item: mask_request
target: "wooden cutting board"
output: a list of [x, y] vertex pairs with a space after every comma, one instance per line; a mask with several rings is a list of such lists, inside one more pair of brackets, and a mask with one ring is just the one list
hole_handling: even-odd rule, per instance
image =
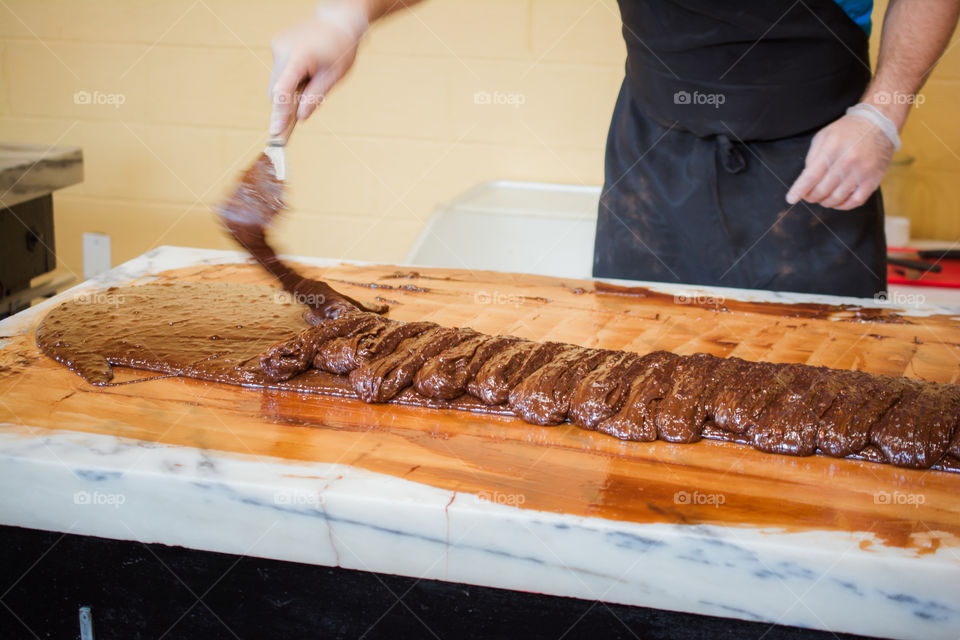
[[[909, 470], [864, 462], [820, 457], [797, 458], [765, 454], [741, 445], [705, 441], [696, 444], [630, 443], [570, 426], [536, 427], [513, 418], [363, 403], [351, 400], [235, 387], [173, 377], [105, 388], [93, 387], [37, 351], [33, 335], [35, 321], [26, 333], [10, 337], [0, 351], [0, 422], [30, 433], [64, 429], [279, 459], [347, 464], [458, 492], [510, 496], [515, 507], [637, 522], [703, 523], [795, 531], [823, 530], [873, 532], [875, 544], [892, 545], [923, 555], [944, 546], [960, 548], [960, 474]], [[960, 320], [943, 315], [922, 316], [815, 305], [743, 302], [712, 295], [678, 297], [641, 291], [630, 294], [597, 292], [592, 282], [489, 272], [345, 265], [304, 269], [352, 296], [387, 301], [396, 320], [429, 320], [445, 325], [638, 352], [665, 349], [684, 354], [699, 352], [757, 360], [804, 363], [949, 382], [960, 379]], [[159, 279], [271, 284], [253, 265], [204, 265], [161, 273]], [[693, 493], [723, 498], [698, 504]], [[121, 378], [144, 377], [127, 370]]]

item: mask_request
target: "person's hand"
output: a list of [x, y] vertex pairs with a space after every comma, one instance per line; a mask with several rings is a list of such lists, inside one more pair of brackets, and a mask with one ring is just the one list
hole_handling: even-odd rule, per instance
[[[360, 4], [346, 0], [325, 3], [317, 7], [315, 16], [275, 36], [271, 43], [274, 64], [270, 84], [270, 94], [273, 104], [270, 126], [270, 135], [280, 134], [293, 116], [300, 120], [307, 119], [324, 99], [327, 93], [347, 72], [353, 64], [359, 43], [368, 26], [367, 18]], [[294, 95], [296, 90], [303, 80], [308, 80], [297, 107]]]
[[821, 130], [814, 136], [806, 158], [804, 170], [789, 190], [786, 199], [792, 205], [801, 200], [840, 210], [851, 210], [863, 204], [876, 191], [890, 164], [895, 146], [879, 127], [868, 120], [854, 115], [845, 115]]

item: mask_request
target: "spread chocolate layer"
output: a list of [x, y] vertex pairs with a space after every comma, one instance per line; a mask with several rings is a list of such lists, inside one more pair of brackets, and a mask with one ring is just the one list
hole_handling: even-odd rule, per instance
[[36, 332], [41, 350], [94, 384], [110, 384], [115, 365], [228, 383], [358, 398], [362, 400], [515, 415], [532, 424], [551, 425], [565, 421], [625, 440], [690, 443], [704, 438], [740, 442], [766, 452], [801, 456], [815, 454], [883, 462], [903, 467], [960, 470], [960, 386], [794, 364], [774, 364], [700, 354], [682, 356], [663, 351], [639, 354], [552, 342], [541, 343], [510, 336], [488, 336], [469, 329], [446, 328], [431, 322], [399, 322], [371, 313], [352, 310], [333, 318], [308, 315], [313, 326], [305, 328], [300, 316], [304, 309], [273, 288], [180, 282], [114, 289], [59, 305], [46, 316]]

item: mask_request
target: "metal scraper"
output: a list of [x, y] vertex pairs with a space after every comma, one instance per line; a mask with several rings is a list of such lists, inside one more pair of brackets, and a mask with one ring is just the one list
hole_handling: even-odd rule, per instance
[[285, 147], [298, 121], [297, 113], [304, 90], [309, 80], [304, 78], [295, 89], [292, 99], [293, 105], [287, 125], [280, 133], [269, 138], [264, 152], [270, 159], [274, 167], [274, 172], [278, 180], [285, 181], [287, 175], [286, 166]]
[[[223, 227], [242, 246], [299, 302], [312, 307], [315, 313], [312, 318], [327, 318], [357, 310], [384, 313], [389, 309], [385, 304], [361, 302], [334, 290], [324, 282], [306, 277], [282, 261], [267, 241], [266, 232], [272, 221], [285, 207], [282, 196], [287, 173], [285, 146], [297, 122], [295, 112], [282, 132], [270, 138], [264, 151], [242, 176], [239, 184], [229, 198], [216, 208]], [[295, 106], [299, 102], [304, 85], [303, 82], [294, 95]]]
[[[295, 109], [293, 114], [284, 130], [278, 134], [269, 138], [264, 153], [271, 161], [273, 165], [276, 178], [281, 181], [285, 181], [287, 176], [286, 166], [285, 147], [294, 128], [297, 122]], [[299, 89], [295, 96], [295, 102], [298, 103], [301, 89]]]

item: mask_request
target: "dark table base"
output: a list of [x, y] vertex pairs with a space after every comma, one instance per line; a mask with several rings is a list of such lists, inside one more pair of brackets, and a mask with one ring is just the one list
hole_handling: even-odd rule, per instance
[[0, 526], [0, 638], [79, 638], [78, 607], [91, 606], [97, 640], [176, 638], [224, 639], [377, 638], [440, 638], [605, 639], [609, 638], [678, 639], [845, 639], [858, 637], [757, 623], [412, 578], [179, 548]]
[[[48, 194], [10, 207], [0, 206], [0, 299], [28, 288], [33, 278], [56, 268], [53, 208], [52, 194]], [[0, 319], [9, 312], [15, 313], [30, 305], [26, 303], [21, 307], [7, 310], [6, 305], [0, 305]]]

